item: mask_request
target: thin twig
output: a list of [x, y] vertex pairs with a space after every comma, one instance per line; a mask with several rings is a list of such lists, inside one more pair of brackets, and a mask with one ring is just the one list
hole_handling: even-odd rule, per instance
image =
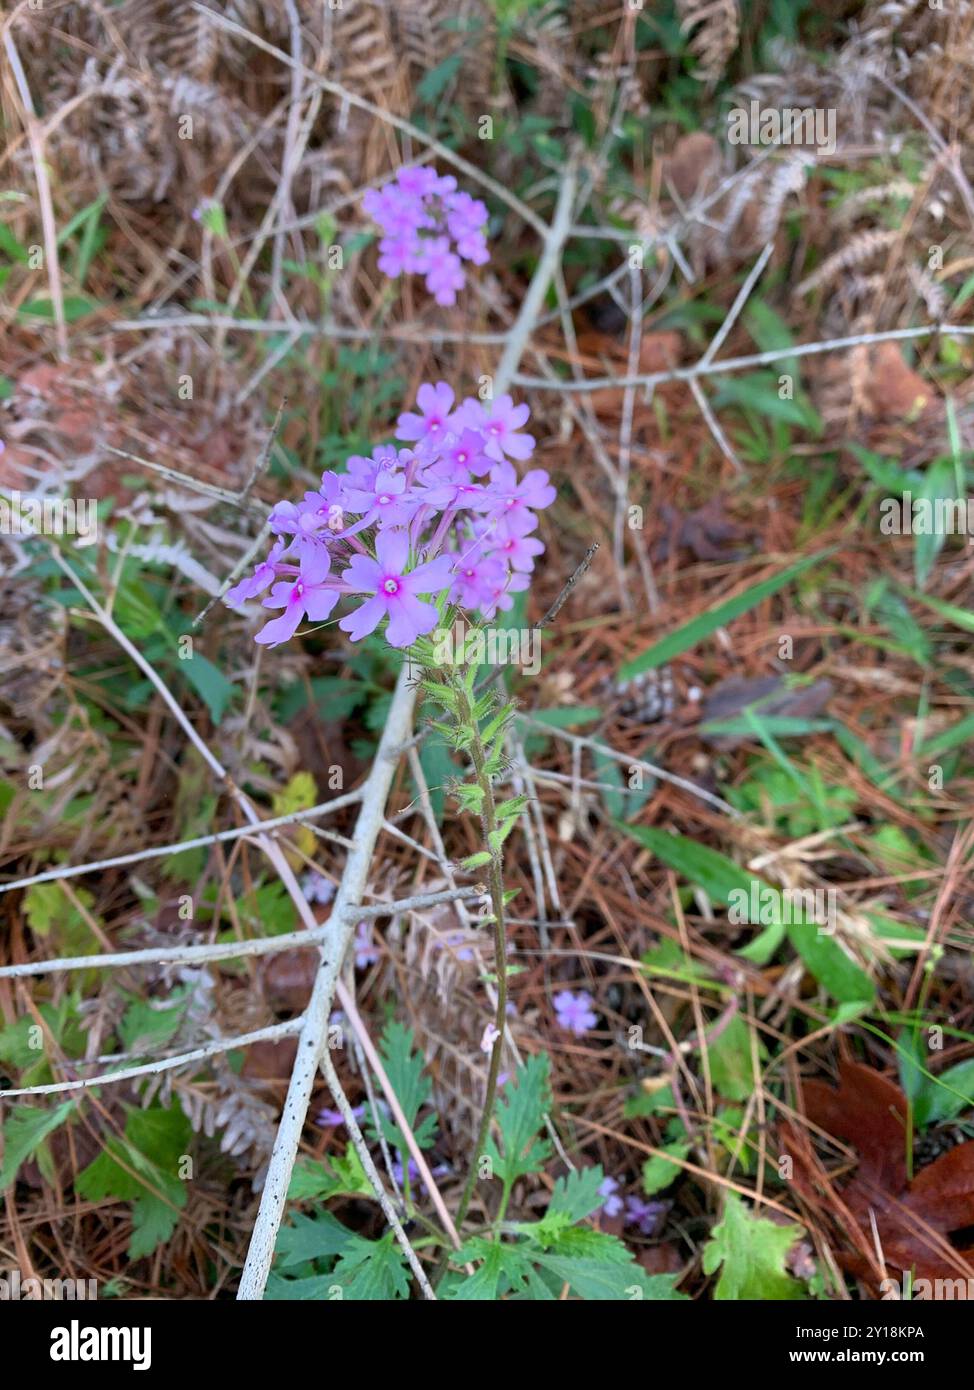
[[[89, 969], [122, 968], [138, 965], [167, 964], [189, 964], [264, 955], [318, 944], [323, 940], [327, 923], [318, 927], [274, 936], [190, 946], [147, 948], [130, 951], [28, 962], [0, 967], [0, 978], [19, 978]], [[484, 891], [480, 884], [419, 895], [394, 902], [350, 906], [348, 916], [354, 923], [421, 910], [447, 902], [480, 898]]]
[[[184, 841], [149, 848], [79, 865], [65, 865], [0, 885], [0, 895], [41, 883], [71, 878], [99, 871], [177, 854], [185, 851], [253, 836], [255, 826], [248, 824]], [[258, 824], [262, 833], [293, 824], [300, 824], [357, 803], [361, 798], [360, 790], [353, 791], [311, 808], [262, 821]]]
[[565, 730], [532, 718], [518, 710], [515, 715], [516, 719], [552, 737], [559, 738], [573, 745], [588, 748], [625, 766], [643, 770], [713, 805], [729, 816], [739, 820], [742, 814], [722, 799], [691, 782], [641, 758], [622, 753], [592, 739], [572, 734]]
[[321, 1068], [338, 1109], [342, 1115], [352, 1143], [385, 1217], [406, 1257], [425, 1298], [429, 1301], [436, 1301], [436, 1296], [423, 1269], [384, 1187], [352, 1108], [348, 1101], [327, 1050], [322, 1054]]
[[278, 1040], [299, 1033], [303, 1019], [297, 1018], [239, 1035], [219, 1039], [187, 1052], [163, 1058], [141, 1065], [78, 1080], [45, 1084], [31, 1087], [0, 1090], [0, 1098], [62, 1093], [131, 1080], [138, 1077], [157, 1074], [258, 1042]]
[[593, 377], [574, 380], [527, 376], [519, 373], [513, 379], [514, 384], [527, 389], [569, 393], [587, 393], [610, 388], [616, 389], [630, 385], [654, 386], [669, 381], [690, 381], [697, 378], [744, 370], [784, 360], [890, 341], [910, 341], [942, 333], [946, 336], [974, 336], [974, 326], [943, 323], [866, 333], [797, 345], [704, 364], [702, 359], [689, 367], [625, 377]]
[[538, 629], [544, 629], [551, 623], [561, 610], [578, 581], [588, 569], [595, 554], [599, 548], [599, 542], [595, 542], [588, 549], [580, 562], [545, 615], [537, 625]]

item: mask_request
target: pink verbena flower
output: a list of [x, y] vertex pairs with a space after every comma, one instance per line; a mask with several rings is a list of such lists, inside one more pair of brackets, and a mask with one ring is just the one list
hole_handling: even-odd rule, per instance
[[490, 259], [486, 244], [487, 206], [458, 189], [453, 176], [441, 176], [427, 166], [400, 169], [395, 178], [380, 189], [367, 191], [363, 197], [363, 209], [381, 228], [378, 265], [381, 271], [393, 278], [409, 273], [424, 275], [427, 288], [440, 305], [451, 306], [465, 283], [463, 261], [481, 265]]
[[228, 590], [224, 596], [224, 601], [228, 607], [236, 607], [247, 600], [255, 597], [264, 591], [278, 575], [278, 563], [286, 545], [282, 540], [275, 543], [266, 559], [258, 563], [252, 575], [244, 579]]
[[391, 645], [399, 647], [407, 646], [433, 629], [438, 621], [438, 610], [433, 604], [423, 601], [418, 595], [440, 593], [450, 585], [453, 564], [445, 554], [408, 571], [409, 541], [406, 531], [395, 529], [378, 532], [376, 540], [376, 559], [363, 555], [354, 555], [342, 579], [350, 592], [374, 595], [361, 606], [340, 620], [339, 626], [355, 641], [374, 631], [384, 616], [389, 618], [387, 637]]
[[419, 387], [417, 394], [419, 413], [407, 412], [400, 415], [397, 424], [398, 435], [403, 440], [414, 441], [431, 437], [444, 438], [453, 424], [452, 410], [455, 397], [452, 389], [447, 383], [440, 381], [434, 386], [426, 382]]
[[493, 459], [500, 463], [506, 456], [521, 461], [527, 460], [533, 452], [536, 440], [530, 435], [518, 433], [529, 417], [530, 411], [526, 404], [514, 405], [512, 397], [507, 393], [486, 404], [472, 401], [465, 404], [464, 421], [480, 431], [485, 439], [485, 452]]
[[269, 608], [283, 607], [284, 611], [279, 617], [269, 621], [256, 636], [258, 643], [275, 646], [291, 638], [305, 615], [312, 621], [322, 621], [330, 616], [340, 596], [338, 588], [328, 577], [332, 558], [325, 547], [318, 546], [303, 553], [301, 568], [296, 578], [275, 584], [262, 605]]
[[[549, 506], [556, 493], [544, 470], [531, 470], [521, 479], [499, 443], [521, 452], [532, 436], [516, 432], [527, 418], [527, 408], [502, 405], [488, 412], [472, 398], [458, 403], [446, 382], [424, 383], [418, 390], [418, 410], [401, 414], [398, 431], [410, 447], [377, 444], [369, 457], [351, 455], [343, 472], [325, 471], [320, 486], [297, 501], [281, 500], [268, 518], [274, 541], [267, 557], [228, 593], [226, 601], [236, 607], [270, 590], [263, 606], [284, 610], [258, 633], [258, 641], [273, 646], [293, 635], [303, 617], [323, 622], [343, 598], [359, 597], [339, 625], [356, 641], [387, 621], [390, 644], [403, 647], [434, 628], [442, 611], [454, 604], [488, 619], [511, 608], [545, 546], [535, 534], [539, 510]], [[511, 429], [486, 432], [495, 415]]]

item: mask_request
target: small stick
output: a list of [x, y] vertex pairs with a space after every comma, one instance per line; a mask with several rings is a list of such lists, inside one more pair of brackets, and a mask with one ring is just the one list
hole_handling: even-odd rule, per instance
[[590, 546], [582, 560], [568, 580], [552, 605], [537, 626], [542, 629], [548, 626], [560, 611], [577, 582], [588, 569], [595, 554], [599, 548], [600, 543], [596, 541]]
[[288, 396], [283, 396], [278, 407], [275, 417], [262, 450], [256, 462], [244, 487], [238, 495], [238, 501], [243, 504], [248, 500], [252, 489], [257, 479], [263, 475], [268, 465], [271, 451], [280, 428], [284, 412], [288, 404]]

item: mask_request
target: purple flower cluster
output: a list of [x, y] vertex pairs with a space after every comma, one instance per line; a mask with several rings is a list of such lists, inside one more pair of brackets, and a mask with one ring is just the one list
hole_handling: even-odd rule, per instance
[[396, 178], [378, 190], [368, 190], [363, 198], [363, 210], [378, 223], [384, 233], [379, 246], [379, 269], [393, 279], [406, 272], [425, 276], [426, 286], [439, 305], [452, 306], [458, 292], [464, 286], [463, 260], [480, 266], [489, 260], [485, 230], [489, 212], [484, 203], [457, 189], [453, 176], [441, 176], [429, 167], [400, 168]]
[[622, 1215], [624, 1225], [636, 1227], [645, 1236], [650, 1237], [656, 1234], [671, 1205], [665, 1201], [645, 1201], [637, 1195], [619, 1196], [620, 1181], [612, 1176], [606, 1176], [598, 1189], [602, 1198], [601, 1209], [607, 1217], [612, 1218]]
[[350, 456], [344, 475], [326, 470], [318, 490], [306, 492], [300, 502], [281, 501], [272, 509], [268, 525], [276, 538], [268, 555], [249, 576], [228, 591], [224, 600], [232, 608], [269, 590], [262, 606], [282, 611], [263, 626], [255, 640], [273, 646], [292, 638], [302, 620], [325, 621], [345, 595], [359, 602], [338, 624], [356, 642], [388, 620], [387, 637], [392, 646], [405, 647], [434, 629], [441, 618], [437, 601], [478, 612], [486, 621], [513, 606], [513, 594], [528, 587], [530, 572], [545, 546], [532, 534], [538, 523], [536, 512], [552, 503], [556, 494], [545, 470], [530, 470], [521, 478], [509, 460], [526, 461], [534, 451], [534, 437], [521, 432], [530, 412], [507, 394], [487, 403], [469, 398], [455, 406], [453, 389], [442, 382], [419, 387], [416, 411], [400, 415], [397, 435], [411, 447], [378, 446], [371, 457]]

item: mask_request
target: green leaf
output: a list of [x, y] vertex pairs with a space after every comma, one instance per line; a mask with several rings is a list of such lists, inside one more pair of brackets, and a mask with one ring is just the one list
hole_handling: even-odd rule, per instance
[[525, 1286], [530, 1272], [530, 1261], [522, 1246], [498, 1240], [490, 1241], [476, 1236], [465, 1243], [462, 1250], [453, 1257], [456, 1262], [481, 1261], [472, 1277], [464, 1279], [454, 1286], [450, 1294], [450, 1301], [495, 1301], [500, 1296], [517, 1291]]
[[952, 1120], [963, 1111], [974, 1105], [974, 1058], [960, 1063], [942, 1073], [933, 1082], [924, 1077], [927, 1086], [924, 1119], [917, 1117], [918, 1123], [935, 1124]]
[[[72, 323], [85, 316], [97, 311], [100, 306], [87, 298], [69, 295], [63, 298], [63, 308], [64, 318], [67, 323]], [[20, 316], [41, 318], [52, 321], [55, 317], [53, 302], [48, 298], [34, 298], [23, 304], [17, 311]]]
[[[643, 1189], [650, 1196], [665, 1189], [678, 1177], [681, 1171], [680, 1164], [658, 1155], [653, 1155], [643, 1164]], [[689, 1143], [675, 1142], [664, 1146], [664, 1152], [681, 1161], [686, 1158], [690, 1150]]]
[[453, 793], [459, 803], [461, 811], [469, 814], [480, 815], [485, 795], [484, 789], [478, 784], [462, 784], [453, 788]]
[[570, 1172], [557, 1180], [549, 1203], [547, 1216], [565, 1214], [572, 1223], [580, 1222], [602, 1206], [603, 1198], [599, 1190], [604, 1180], [603, 1169], [599, 1164]]
[[33, 932], [51, 938], [51, 943], [64, 955], [85, 954], [95, 943], [95, 938], [86, 916], [94, 906], [94, 896], [87, 889], [74, 887], [69, 894], [65, 885], [57, 881], [33, 885], [25, 894], [24, 905], [28, 923]]
[[292, 1217], [291, 1224], [280, 1228], [275, 1253], [275, 1267], [280, 1270], [318, 1260], [334, 1258], [348, 1251], [359, 1237], [339, 1222], [330, 1212], [323, 1210], [313, 1217], [297, 1213]]
[[717, 409], [732, 405], [756, 412], [762, 419], [780, 421], [786, 424], [817, 433], [821, 432], [821, 420], [816, 411], [799, 395], [791, 399], [779, 395], [777, 373], [761, 371], [737, 377], [728, 377], [719, 382], [712, 402]]
[[126, 1052], [143, 1053], [163, 1046], [170, 1041], [177, 1031], [183, 1019], [188, 1002], [188, 989], [182, 988], [173, 992], [168, 999], [154, 1000], [133, 999], [122, 1018], [118, 1028], [119, 1037]]
[[422, 104], [433, 105], [459, 71], [463, 55], [461, 50], [450, 55], [436, 66], [426, 71], [416, 87], [416, 95]]
[[803, 1299], [805, 1295], [802, 1285], [785, 1271], [785, 1260], [790, 1249], [804, 1233], [804, 1228], [798, 1225], [781, 1226], [753, 1214], [735, 1193], [727, 1191], [722, 1222], [713, 1228], [711, 1239], [703, 1250], [703, 1269], [708, 1275], [722, 1269], [714, 1293], [715, 1300], [760, 1300], [777, 1301]]
[[875, 997], [875, 985], [865, 973], [838, 944], [834, 938], [823, 933], [815, 923], [792, 923], [787, 929], [789, 938], [810, 972], [831, 995], [842, 1003], [870, 1003]]
[[496, 1109], [496, 1117], [502, 1140], [502, 1153], [491, 1136], [486, 1148], [496, 1174], [509, 1186], [519, 1177], [539, 1170], [550, 1155], [551, 1147], [548, 1141], [536, 1138], [550, 1107], [549, 1060], [546, 1054], [538, 1054], [529, 1058], [516, 1074], [516, 1084], [512, 1081], [503, 1090]]
[[[751, 1046], [751, 1034], [747, 1024], [741, 1016], [736, 1015], [714, 1041], [708, 1043], [708, 1054], [712, 1083], [718, 1094], [730, 1100], [744, 1100], [753, 1094], [755, 1083]], [[767, 1055], [765, 1047], [758, 1041], [757, 1054], [759, 1062]]]
[[[395, 1021], [390, 1021], [385, 1028], [380, 1045], [380, 1050], [384, 1066], [407, 1123], [421, 1147], [426, 1148], [432, 1144], [436, 1130], [436, 1116], [429, 1113], [417, 1126], [417, 1118], [421, 1107], [428, 1102], [432, 1089], [432, 1083], [424, 1073], [424, 1060], [422, 1054], [413, 1050], [413, 1034], [410, 1029]], [[379, 1122], [387, 1142], [403, 1151], [407, 1149], [406, 1139], [396, 1123], [380, 1112]], [[369, 1131], [376, 1137], [374, 1120], [370, 1118]]]
[[192, 656], [178, 662], [177, 668], [205, 703], [214, 725], [219, 726], [226, 709], [236, 693], [236, 688], [216, 665], [201, 653], [195, 651]]
[[466, 871], [471, 871], [484, 866], [492, 861], [493, 855], [488, 851], [480, 851], [461, 860], [460, 867]]
[[922, 485], [914, 501], [921, 503], [921, 511], [912, 517], [914, 540], [914, 571], [917, 588], [922, 590], [925, 586], [937, 557], [946, 540], [946, 534], [932, 523], [928, 531], [924, 529], [918, 530], [917, 524], [925, 513], [938, 516], [940, 502], [952, 502], [957, 496], [955, 464], [951, 458], [942, 458], [930, 464], [925, 473]]
[[68, 903], [57, 881], [32, 885], [24, 896], [24, 909], [28, 925], [34, 934], [46, 936], [59, 916], [66, 914]]
[[369, 1241], [354, 1235], [352, 1241], [337, 1263], [331, 1279], [343, 1289], [343, 1296], [346, 1300], [363, 1301], [391, 1301], [409, 1298], [409, 1278], [403, 1253], [396, 1242], [392, 1230], [376, 1241]]
[[682, 1301], [684, 1296], [675, 1292], [673, 1276], [648, 1276], [635, 1262], [632, 1252], [615, 1236], [585, 1228], [573, 1228], [566, 1231], [553, 1250], [534, 1253], [532, 1258], [542, 1269], [568, 1285], [577, 1296], [585, 1300], [611, 1301], [661, 1300]]
[[374, 1198], [374, 1191], [365, 1173], [356, 1149], [349, 1143], [344, 1156], [332, 1155], [321, 1161], [308, 1159], [296, 1164], [288, 1191], [288, 1201], [313, 1199], [326, 1200], [339, 1195], [352, 1195]]
[[76, 1107], [76, 1101], [70, 1099], [50, 1111], [30, 1106], [13, 1106], [3, 1126], [4, 1151], [0, 1169], [0, 1191], [5, 1191], [13, 1182], [22, 1163], [32, 1158], [49, 1135], [61, 1126]]
[[947, 602], [925, 594], [913, 592], [911, 596], [949, 622], [961, 629], [968, 632], [974, 632], [974, 612], [968, 611]]
[[832, 551], [825, 550], [805, 557], [774, 576], [750, 586], [738, 595], [702, 613], [649, 649], [620, 668], [618, 675], [620, 680], [629, 679], [645, 671], [664, 664], [696, 645], [720, 627], [725, 625], [789, 584], [813, 565], [818, 563]]
[[109, 1138], [102, 1153], [77, 1176], [74, 1187], [78, 1194], [91, 1200], [113, 1197], [132, 1200], [133, 1233], [128, 1248], [129, 1258], [136, 1259], [149, 1255], [172, 1235], [187, 1199], [185, 1183], [177, 1176], [179, 1161], [184, 1156], [191, 1131], [189, 1121], [180, 1109], [175, 1106], [170, 1108], [156, 1107], [145, 1110], [129, 1108], [123, 1138]]
[[618, 828], [656, 855], [662, 861], [691, 882], [700, 884], [712, 901], [726, 906], [731, 900], [731, 893], [739, 890], [749, 895], [754, 876], [747, 873], [726, 856], [685, 836], [671, 834], [657, 827], [633, 826], [618, 823]]

